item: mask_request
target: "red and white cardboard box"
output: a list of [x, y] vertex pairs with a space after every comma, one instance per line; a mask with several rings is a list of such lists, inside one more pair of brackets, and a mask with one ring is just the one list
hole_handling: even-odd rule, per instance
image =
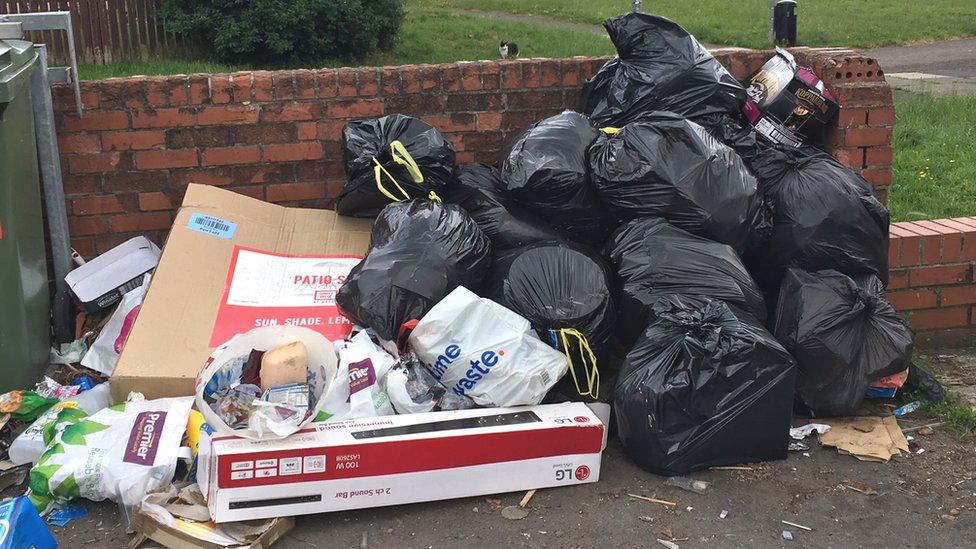
[[198, 479], [215, 522], [237, 521], [430, 501], [595, 482], [599, 479], [602, 450], [605, 446], [607, 429], [601, 418], [584, 403], [565, 403], [525, 407], [477, 409], [379, 417], [328, 423], [317, 423], [283, 440], [253, 441], [231, 436], [215, 436], [208, 446], [202, 443]]

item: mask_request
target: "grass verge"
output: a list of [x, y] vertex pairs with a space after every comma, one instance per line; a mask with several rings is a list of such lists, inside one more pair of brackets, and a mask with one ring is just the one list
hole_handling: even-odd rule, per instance
[[[935, 403], [928, 401], [921, 392], [906, 395], [902, 400], [902, 404], [917, 400], [922, 403], [920, 411], [938, 422], [943, 422], [940, 428], [959, 438], [964, 437], [976, 431], [976, 410], [953, 393], [946, 391], [946, 396], [942, 401]], [[927, 356], [916, 354], [913, 358], [913, 365], [934, 377], [933, 367], [931, 361]]]
[[245, 64], [225, 64], [212, 62], [174, 59], [101, 65], [84, 65], [79, 68], [80, 78], [88, 80], [137, 75], [187, 74], [196, 72], [217, 73], [254, 69], [335, 67], [354, 65], [378, 66], [429, 63], [447, 63], [462, 60], [499, 59], [498, 45], [502, 40], [519, 42], [522, 57], [567, 57], [579, 55], [610, 55], [615, 51], [606, 37], [571, 29], [553, 28], [525, 22], [494, 20], [459, 14], [449, 9], [428, 7], [424, 0], [409, 0], [406, 6], [406, 18], [392, 50], [367, 57], [361, 61], [329, 59], [259, 67]]
[[[798, 40], [802, 45], [871, 47], [976, 35], [976, 2], [968, 0], [803, 0], [797, 6]], [[767, 48], [768, 16], [768, 0], [646, 0], [643, 5], [646, 12], [665, 16], [680, 24], [703, 42], [757, 48]], [[431, 0], [438, 6], [546, 16], [576, 22], [598, 24], [607, 18], [629, 11], [632, 3], [628, 0]]]
[[893, 183], [889, 189], [889, 204], [893, 221], [905, 221], [976, 215], [976, 96], [935, 96], [915, 94], [895, 101], [897, 119], [893, 139]]
[[976, 432], [976, 412], [965, 402], [952, 393], [948, 393], [945, 399], [938, 403], [923, 402], [921, 410], [938, 421], [944, 422], [939, 428], [961, 438]]

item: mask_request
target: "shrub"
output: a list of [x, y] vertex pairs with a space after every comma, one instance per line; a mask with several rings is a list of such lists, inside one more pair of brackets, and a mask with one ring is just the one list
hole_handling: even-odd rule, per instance
[[221, 61], [232, 62], [274, 63], [301, 60], [318, 60], [326, 58], [357, 59], [391, 46], [403, 19], [402, 0], [164, 0], [163, 6], [157, 13], [169, 30], [182, 34], [206, 47], [212, 47], [214, 55]]

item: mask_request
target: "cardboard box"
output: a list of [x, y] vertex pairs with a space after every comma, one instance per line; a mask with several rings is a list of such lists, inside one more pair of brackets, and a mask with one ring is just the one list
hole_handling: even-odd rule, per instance
[[146, 237], [140, 236], [131, 239], [113, 248], [89, 262], [74, 269], [65, 276], [65, 281], [86, 313], [93, 313], [111, 306], [120, 301], [125, 293], [141, 285], [144, 275], [156, 267], [160, 256], [160, 249]]
[[235, 543], [232, 539], [220, 532], [213, 522], [195, 522], [175, 517], [171, 525], [163, 523], [137, 506], [133, 512], [130, 527], [138, 536], [130, 543], [130, 547], [140, 547], [142, 543], [135, 544], [140, 538], [153, 540], [164, 547], [196, 549], [267, 549], [293, 529], [295, 520], [290, 517], [280, 517], [273, 520], [266, 530], [257, 537], [253, 542], [245, 544]]
[[130, 391], [140, 391], [148, 398], [194, 395], [194, 381], [214, 347], [234, 335], [256, 326], [291, 323], [315, 329], [336, 340], [352, 328], [336, 309], [334, 297], [347, 272], [367, 250], [372, 220], [338, 217], [333, 211], [282, 207], [218, 188], [190, 184], [135, 323], [123, 349], [111, 382], [114, 402], [122, 402]]
[[379, 417], [331, 423], [317, 423], [283, 440], [253, 441], [220, 435], [202, 446], [197, 478], [215, 522], [317, 513], [465, 497], [595, 482], [599, 479], [601, 455], [606, 439], [606, 427], [595, 412], [581, 402], [514, 408], [492, 408]]

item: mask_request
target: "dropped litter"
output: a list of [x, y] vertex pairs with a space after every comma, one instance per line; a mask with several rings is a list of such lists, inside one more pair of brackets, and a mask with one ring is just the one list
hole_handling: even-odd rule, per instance
[[83, 505], [79, 504], [73, 504], [55, 510], [47, 515], [46, 520], [49, 524], [60, 527], [64, 526], [74, 519], [81, 518], [87, 515], [87, 511]]
[[819, 423], [812, 423], [796, 427], [790, 428], [790, 437], [795, 440], [802, 440], [809, 436], [815, 432], [819, 434], [824, 434], [830, 429], [830, 425]]
[[[269, 547], [294, 527], [294, 518], [284, 517], [261, 520], [215, 524], [211, 519], [205, 503], [197, 485], [192, 483], [177, 490], [176, 486], [170, 486], [159, 491], [149, 493], [135, 510], [131, 525], [137, 535], [150, 539], [167, 547], [185, 547], [207, 549], [218, 547], [261, 549]], [[136, 547], [141, 543], [131, 546]]]
[[692, 479], [685, 477], [669, 477], [664, 483], [665, 485], [680, 488], [687, 491], [702, 495], [706, 494], [710, 483], [706, 481]]
[[921, 401], [914, 401], [897, 408], [892, 412], [894, 416], [899, 418], [916, 411], [921, 407]]
[[840, 486], [846, 489], [852, 490], [867, 495], [876, 495], [879, 493], [870, 486], [864, 482], [848, 480], [843, 480]]
[[512, 506], [507, 506], [502, 509], [501, 513], [504, 518], [511, 520], [519, 520], [523, 519], [531, 513], [527, 509], [520, 507], [516, 505], [510, 505]]
[[824, 446], [836, 447], [840, 453], [852, 455], [862, 461], [886, 462], [903, 452], [909, 452], [908, 442], [893, 416], [880, 417], [871, 416], [867, 417], [841, 418], [825, 420], [831, 427], [829, 431], [820, 435], [820, 443]]

